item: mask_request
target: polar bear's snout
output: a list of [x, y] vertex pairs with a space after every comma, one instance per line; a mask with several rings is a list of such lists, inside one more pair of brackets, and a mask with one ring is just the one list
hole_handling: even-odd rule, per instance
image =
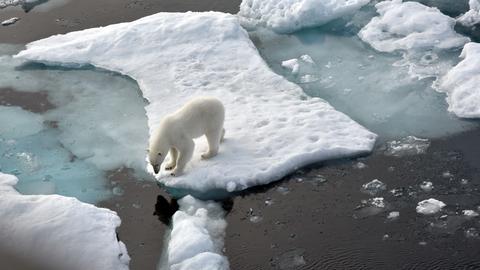
[[155, 174], [158, 174], [160, 170], [160, 165], [158, 164], [152, 164], [153, 169]]

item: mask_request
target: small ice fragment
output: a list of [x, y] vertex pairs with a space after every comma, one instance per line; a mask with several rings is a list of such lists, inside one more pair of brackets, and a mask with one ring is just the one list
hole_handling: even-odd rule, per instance
[[399, 197], [403, 196], [404, 192], [404, 189], [402, 188], [397, 188], [390, 190], [390, 192], [393, 196], [398, 197]]
[[304, 258], [304, 253], [306, 252], [302, 249], [293, 249], [282, 254], [278, 257], [273, 258], [272, 261], [272, 266], [274, 266], [276, 270], [277, 269], [298, 269], [302, 266], [306, 264], [306, 262]]
[[385, 206], [384, 198], [382, 197], [377, 197], [373, 198], [368, 201], [370, 205], [371, 205], [378, 208], [384, 208]]
[[462, 185], [466, 185], [470, 182], [466, 179], [461, 179], [460, 182]]
[[442, 173], [442, 177], [447, 178], [452, 178], [453, 177], [453, 173], [452, 175], [449, 171], [444, 172]]
[[122, 196], [124, 194], [124, 190], [120, 187], [116, 186], [118, 187], [114, 187], [112, 190], [112, 193], [117, 196]]
[[250, 222], [254, 223], [258, 223], [262, 221], [264, 219], [261, 216], [253, 215], [252, 216], [251, 215], [249, 219], [250, 221]]
[[265, 201], [265, 205], [269, 206], [273, 204], [273, 200], [271, 198], [267, 198]]
[[389, 168], [388, 166], [388, 171], [391, 172], [395, 171], [395, 167], [391, 166]]
[[477, 238], [479, 237], [479, 233], [477, 229], [472, 227], [468, 229], [465, 232], [465, 236], [468, 238]]
[[463, 209], [462, 214], [469, 217], [475, 217], [479, 216], [479, 213], [473, 210], [464, 210]]
[[21, 19], [17, 17], [13, 17], [11, 18], [3, 21], [0, 23], [4, 26], [12, 25], [13, 24], [20, 20]]
[[423, 241], [419, 242], [418, 244], [422, 246], [426, 246], [427, 244], [427, 242]]
[[300, 57], [303, 61], [311, 64], [315, 64], [315, 63], [311, 57], [312, 56], [310, 56], [306, 54], [304, 55], [303, 55]]
[[282, 67], [286, 68], [291, 70], [292, 74], [297, 74], [299, 70], [299, 63], [297, 58], [293, 58], [293, 59], [286, 60], [281, 62]]
[[419, 202], [416, 208], [417, 213], [426, 215], [438, 213], [442, 208], [446, 206], [446, 204], [438, 200], [431, 198], [430, 199]]
[[427, 149], [430, 145], [430, 141], [427, 139], [418, 138], [414, 136], [408, 136], [399, 140], [387, 142], [386, 147], [385, 154], [389, 156], [394, 156], [398, 157], [408, 155], [412, 155], [421, 154], [425, 153]]
[[307, 179], [308, 182], [316, 186], [320, 186], [320, 185], [325, 183], [326, 181], [327, 183], [327, 178], [324, 176], [320, 174], [318, 174], [316, 175], [311, 177]]
[[430, 192], [433, 188], [433, 183], [428, 181], [423, 181], [420, 185], [420, 187], [423, 191], [428, 192]]
[[133, 203], [132, 206], [133, 207], [137, 209], [140, 209], [141, 207], [141, 205], [137, 203]]
[[289, 193], [289, 189], [286, 187], [279, 186], [277, 189], [277, 190], [280, 194], [285, 195]]
[[383, 240], [387, 240], [391, 237], [387, 234], [386, 234], [382, 237]]
[[362, 162], [358, 162], [354, 164], [353, 167], [357, 169], [363, 169], [367, 167], [368, 166], [364, 163]]
[[300, 77], [300, 83], [311, 83], [319, 80], [316, 76], [309, 74], [307, 74]]
[[400, 216], [400, 213], [397, 211], [393, 211], [391, 212], [387, 215], [387, 219], [391, 220], [396, 219]]
[[236, 188], [236, 183], [232, 181], [230, 181], [229, 183], [228, 181], [226, 188], [228, 192], [233, 192]]
[[363, 185], [362, 186], [362, 191], [371, 195], [375, 195], [381, 192], [382, 191], [386, 190], [387, 185], [377, 179], [375, 179]]

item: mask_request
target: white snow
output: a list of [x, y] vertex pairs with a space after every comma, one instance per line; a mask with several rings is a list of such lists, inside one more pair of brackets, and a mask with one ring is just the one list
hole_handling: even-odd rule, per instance
[[11, 18], [3, 21], [0, 23], [4, 26], [6, 26], [14, 24], [21, 19], [17, 17], [13, 17]]
[[436, 8], [426, 6], [416, 2], [396, 0], [390, 1], [382, 1], [375, 5], [379, 16], [373, 18], [358, 34], [363, 41], [370, 44], [375, 49], [382, 52], [392, 52], [398, 50], [409, 51], [441, 49], [448, 49], [460, 47], [470, 40], [466, 37], [462, 36], [454, 31], [455, 21], [454, 19], [443, 14]]
[[460, 56], [463, 60], [454, 67], [444, 76], [440, 80], [439, 86], [438, 90], [446, 93], [449, 106], [448, 110], [463, 118], [476, 118], [480, 117], [480, 88], [478, 87], [480, 84], [480, 44], [471, 42], [465, 45]]
[[9, 139], [26, 137], [35, 134], [39, 132], [43, 129], [43, 116], [26, 111], [19, 107], [9, 106], [0, 106], [0, 137], [4, 139]]
[[298, 86], [273, 73], [264, 62], [235, 16], [216, 12], [190, 13], [160, 13], [129, 23], [118, 24], [55, 36], [28, 44], [27, 49], [19, 53], [18, 57], [54, 64], [76, 66], [90, 64], [128, 75], [137, 81], [144, 95], [151, 102], [146, 108], [150, 131], [156, 128], [162, 116], [175, 110], [193, 97], [206, 95], [220, 97], [226, 108], [226, 140], [221, 146], [219, 155], [208, 161], [200, 160], [200, 152], [207, 147], [204, 138], [196, 140], [196, 151], [183, 176], [174, 178], [160, 175], [159, 180], [167, 186], [204, 190], [216, 188], [232, 190], [244, 189], [250, 186], [267, 183], [278, 179], [300, 167], [317, 161], [354, 155], [371, 151], [376, 136], [333, 108], [320, 98], [307, 98]]
[[446, 206], [446, 204], [438, 200], [431, 198], [430, 199], [419, 202], [416, 208], [416, 212], [425, 215], [434, 214], [438, 212], [444, 207]]
[[457, 18], [457, 22], [458, 22], [465, 26], [470, 27], [480, 23], [480, 1], [478, 0], [469, 0], [469, 4], [470, 10], [465, 13]]
[[27, 256], [26, 259], [38, 266], [52, 267], [50, 269], [66, 269], [79, 270], [86, 269], [115, 270], [128, 269], [129, 258], [124, 244], [117, 239], [115, 230], [120, 224], [120, 220], [116, 213], [107, 209], [96, 207], [90, 204], [83, 203], [74, 198], [55, 195], [21, 195], [13, 187], [19, 180], [14, 176], [0, 173], [0, 249], [8, 250], [19, 256]]
[[229, 269], [229, 265], [228, 261], [222, 252], [226, 226], [226, 222], [224, 218], [225, 213], [219, 204], [210, 201], [206, 202], [198, 200], [189, 195], [178, 201], [180, 209], [172, 216], [172, 230], [170, 236], [170, 240], [168, 244], [167, 257], [169, 269], [174, 270], [187, 270], [194, 269], [217, 270], [225, 270]]
[[321, 25], [333, 20], [354, 12], [370, 2], [370, 0], [243, 0], [240, 6], [240, 10], [238, 14], [244, 27], [251, 28], [261, 26], [270, 28], [277, 32], [284, 33], [293, 32], [302, 28], [317, 26]]

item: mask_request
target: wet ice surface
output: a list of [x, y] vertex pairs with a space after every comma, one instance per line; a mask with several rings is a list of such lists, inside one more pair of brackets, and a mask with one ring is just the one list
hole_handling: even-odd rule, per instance
[[384, 153], [387, 155], [395, 156], [416, 155], [425, 153], [430, 145], [430, 141], [427, 139], [418, 138], [414, 136], [409, 136], [397, 140], [393, 140], [386, 143]]
[[35, 113], [28, 111], [28, 104], [17, 104], [27, 107], [24, 109], [17, 106], [0, 106], [1, 133], [0, 138], [0, 171], [17, 175], [20, 180], [16, 187], [20, 192], [28, 194], [49, 194], [53, 193], [75, 197], [87, 202], [96, 202], [118, 192], [109, 188], [110, 184], [105, 181], [108, 172], [121, 167], [133, 168], [140, 176], [144, 166], [144, 158], [148, 131], [144, 109], [145, 103], [139, 93], [136, 83], [113, 73], [88, 68], [83, 70], [50, 69], [40, 65], [25, 64], [21, 61], [12, 59], [11, 55], [20, 48], [8, 45], [0, 45], [0, 88], [14, 88], [18, 95], [42, 92], [47, 94], [48, 101], [53, 108]]
[[[448, 112], [444, 94], [438, 93], [432, 88], [433, 78], [419, 79], [411, 74], [409, 66], [403, 64], [402, 55], [394, 53], [390, 54], [378, 53], [360, 40], [356, 35], [359, 28], [370, 18], [368, 14], [358, 13], [367, 17], [358, 19], [357, 25], [352, 24], [345, 28], [346, 21], [334, 22], [319, 28], [304, 30], [288, 35], [280, 35], [264, 30], [249, 33], [262, 55], [273, 70], [300, 85], [307, 94], [325, 99], [337, 109], [345, 113], [361, 124], [380, 135], [380, 139], [397, 138], [414, 135], [423, 138], [438, 137], [472, 128], [475, 124], [458, 118]], [[416, 67], [418, 72], [445, 71], [456, 62], [459, 52], [427, 53]], [[300, 56], [307, 54], [313, 59], [314, 64], [301, 61]], [[290, 63], [295, 65], [282, 66], [282, 61], [296, 59]], [[292, 73], [293, 66], [297, 71]]]

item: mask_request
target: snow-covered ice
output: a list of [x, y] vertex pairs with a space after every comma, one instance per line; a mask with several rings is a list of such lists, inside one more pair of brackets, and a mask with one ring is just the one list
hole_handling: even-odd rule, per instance
[[442, 208], [446, 206], [446, 204], [438, 200], [431, 198], [430, 199], [424, 200], [418, 203], [418, 204], [416, 208], [416, 212], [422, 214], [427, 215], [434, 214], [440, 211], [441, 211]]
[[358, 34], [361, 39], [369, 44], [378, 51], [387, 52], [392, 52], [398, 50], [408, 51], [413, 50], [423, 50], [446, 49], [457, 48], [463, 46], [470, 39], [454, 32], [455, 20], [443, 14], [436, 8], [428, 7], [416, 2], [409, 1], [405, 2], [401, 0], [381, 1], [375, 6], [379, 15], [371, 20]]
[[354, 12], [370, 2], [370, 0], [242, 0], [240, 7], [239, 16], [243, 25], [247, 28], [251, 28], [259, 26], [270, 28], [277, 32], [284, 33], [293, 32], [302, 28], [311, 27], [321, 25], [333, 20]]
[[182, 270], [198, 269], [209, 270], [228, 270], [229, 266], [228, 259], [222, 254], [226, 225], [224, 218], [225, 213], [218, 203], [208, 201], [206, 202], [198, 200], [189, 195], [178, 201], [180, 209], [172, 216], [172, 230], [170, 234], [170, 240], [167, 247], [167, 262], [162, 262], [161, 269]]
[[75, 270], [92, 269], [117, 270], [128, 269], [129, 259], [125, 245], [117, 239], [116, 229], [120, 224], [120, 220], [116, 213], [110, 210], [83, 203], [74, 198], [55, 195], [21, 195], [12, 187], [19, 181], [15, 176], [0, 173], [0, 249], [4, 249], [26, 258], [37, 266], [51, 267], [51, 269], [70, 269]]
[[[220, 97], [226, 108], [226, 140], [222, 145], [218, 156], [208, 161], [200, 160], [199, 153], [207, 147], [203, 138], [196, 141], [196, 151], [183, 176], [174, 178], [160, 176], [160, 181], [168, 186], [201, 190], [218, 188], [233, 191], [276, 180], [299, 167], [317, 161], [354, 155], [372, 150], [376, 136], [333, 108], [322, 99], [306, 97], [298, 86], [271, 72], [259, 54], [235, 16], [216, 12], [190, 13], [160, 13], [129, 23], [118, 24], [55, 36], [28, 44], [27, 49], [19, 53], [18, 57], [54, 64], [73, 66], [90, 64], [129, 75], [139, 83], [144, 95], [151, 102], [146, 108], [150, 131], [156, 128], [162, 116], [175, 110], [193, 97], [206, 95]], [[135, 50], [130, 49], [136, 43]]]
[[469, 0], [469, 6], [470, 10], [465, 13], [457, 18], [457, 22], [469, 27], [473, 26], [479, 23], [480, 23], [480, 1], [478, 0]]
[[407, 137], [387, 142], [386, 147], [385, 154], [391, 156], [396, 156], [398, 157], [408, 155], [414, 155], [421, 154], [425, 153], [430, 145], [430, 141], [427, 139], [418, 138], [414, 136], [407, 136]]
[[476, 118], [480, 117], [480, 88], [477, 86], [480, 85], [480, 44], [471, 42], [465, 45], [460, 56], [463, 60], [454, 67], [444, 76], [440, 80], [438, 90], [446, 93], [449, 106], [448, 110], [456, 114], [457, 116], [467, 118]]

